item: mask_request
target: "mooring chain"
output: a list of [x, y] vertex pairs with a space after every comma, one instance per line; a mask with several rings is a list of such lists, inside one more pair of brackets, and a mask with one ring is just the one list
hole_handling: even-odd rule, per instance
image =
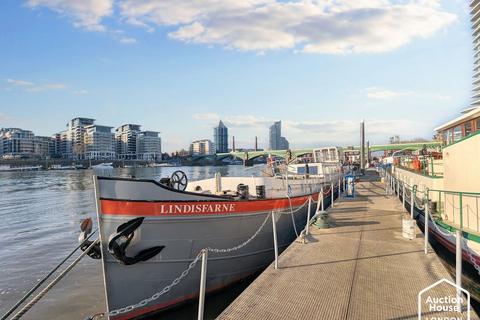
[[[480, 276], [480, 265], [478, 264], [473, 256], [472, 251], [468, 245], [467, 241], [462, 237], [462, 241], [464, 246], [465, 247], [470, 260], [476, 270], [479, 274]], [[453, 233], [446, 233], [441, 230], [435, 221], [435, 219], [431, 216], [435, 229], [444, 236], [446, 237], [453, 236]]]
[[467, 254], [468, 255], [471, 262], [476, 270], [479, 274], [480, 276], [480, 266], [477, 262], [472, 253], [472, 251], [468, 245], [467, 241], [466, 240], [462, 238], [463, 243], [466, 248]]
[[282, 211], [275, 211], [276, 214], [288, 215], [297, 213], [298, 212], [304, 207], [308, 204], [308, 198], [303, 204], [294, 210]]
[[242, 248], [252, 241], [260, 232], [264, 227], [270, 216], [270, 214], [268, 214], [260, 226], [254, 234], [248, 239], [244, 242], [238, 245], [231, 248], [222, 248], [224, 249], [217, 248], [213, 248], [209, 247], [205, 248], [207, 250], [214, 253], [227, 253], [238, 250]]
[[[424, 197], [423, 199], [416, 197], [418, 196], [414, 195], [414, 199], [413, 203], [414, 201], [414, 207], [415, 205], [418, 209], [423, 210], [425, 209], [425, 204], [422, 205], [422, 203], [425, 203]], [[420, 204], [417, 203], [418, 199], [421, 199]]]
[[432, 218], [431, 219], [434, 225], [436, 230], [444, 236], [446, 237], [451, 236], [454, 234], [450, 232], [446, 233], [441, 230], [437, 224], [432, 214], [429, 211], [428, 215]]
[[129, 306], [114, 310], [109, 312], [109, 316], [114, 316], [132, 311], [138, 308], [145, 306], [151, 302], [156, 300], [168, 292], [182, 281], [196, 265], [202, 256], [203, 250], [207, 250], [211, 252], [218, 253], [226, 253], [234, 251], [239, 249], [245, 246], [253, 240], [260, 232], [264, 227], [270, 216], [270, 214], [268, 214], [263, 222], [255, 233], [248, 239], [244, 242], [236, 246], [231, 248], [221, 249], [208, 247], [204, 249], [200, 250], [196, 257], [183, 272], [168, 285], [158, 292], [154, 294], [150, 297], [143, 300], [135, 304]]
[[[152, 296], [132, 305], [118, 309], [110, 311], [108, 316], [114, 316], [132, 311], [138, 308], [146, 306], [149, 303], [158, 299], [163, 295], [167, 293], [174, 287], [180, 283], [189, 273], [196, 265], [202, 256], [204, 250], [215, 253], [227, 253], [235, 251], [240, 249], [244, 247], [254, 240], [265, 226], [271, 214], [273, 220], [273, 210], [272, 213], [267, 215], [262, 223], [256, 231], [252, 236], [242, 243], [236, 246], [229, 248], [216, 248], [208, 247], [201, 250], [200, 251], [195, 258], [183, 272], [168, 285], [158, 292], [152, 295]], [[301, 210], [308, 203], [310, 198], [314, 199], [310, 196], [301, 206], [294, 210], [282, 212], [279, 211], [275, 213], [286, 214], [293, 214]]]
[[114, 310], [109, 312], [109, 316], [114, 316], [128, 312], [132, 311], [140, 307], [146, 306], [149, 303], [158, 299], [163, 295], [167, 293], [174, 287], [180, 283], [189, 273], [196, 265], [202, 255], [202, 249], [196, 257], [183, 272], [168, 285], [158, 292], [154, 294], [150, 297], [143, 300], [135, 304], [129, 306]]

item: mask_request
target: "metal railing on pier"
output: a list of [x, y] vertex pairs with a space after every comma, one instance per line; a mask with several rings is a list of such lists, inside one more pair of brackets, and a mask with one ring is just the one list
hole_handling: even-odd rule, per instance
[[[471, 240], [478, 243], [480, 242], [479, 229], [479, 211], [480, 193], [429, 189], [419, 191], [416, 185], [411, 186], [395, 177], [388, 170], [379, 169], [384, 176], [387, 195], [397, 195], [402, 202], [403, 208], [407, 209], [406, 202], [409, 206], [411, 219], [415, 217], [415, 211], [423, 213], [424, 219], [424, 250], [426, 255], [428, 251], [430, 225], [439, 234], [455, 245], [455, 255], [456, 285], [461, 288], [462, 282], [462, 257], [464, 250], [472, 264], [480, 276], [480, 267], [474, 255], [479, 256], [469, 246], [467, 240]], [[460, 297], [461, 293], [457, 290], [457, 296]]]

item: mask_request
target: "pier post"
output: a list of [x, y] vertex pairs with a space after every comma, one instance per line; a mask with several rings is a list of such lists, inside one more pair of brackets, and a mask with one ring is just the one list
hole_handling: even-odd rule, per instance
[[313, 198], [309, 197], [308, 204], [307, 223], [306, 221], [305, 234], [308, 235], [309, 233], [309, 228], [311, 213], [311, 209], [312, 199]]
[[415, 198], [414, 191], [414, 187], [412, 186], [411, 192], [410, 207], [411, 219], [415, 218], [414, 217], [414, 196]]
[[428, 190], [426, 190], [426, 195], [427, 193], [426, 200], [424, 206], [425, 207], [424, 212], [424, 224], [425, 228], [424, 231], [425, 243], [424, 247], [425, 253], [426, 255], [428, 252], [429, 232], [429, 205]]
[[337, 197], [339, 200], [341, 193], [341, 179], [339, 179], [338, 182], [338, 197]]
[[388, 194], [391, 195], [392, 193], [392, 182], [393, 178], [390, 174], [389, 177], [389, 182], [388, 180], [389, 184], [389, 189]]
[[322, 184], [321, 193], [321, 210], [324, 211], [324, 189]]
[[398, 178], [397, 179], [397, 195], [400, 200], [400, 182]]
[[457, 306], [458, 310], [461, 310], [462, 304], [461, 306], [460, 298], [462, 297], [462, 293], [460, 289], [458, 289], [462, 287], [462, 278], [461, 280], [462, 274], [462, 243], [461, 245], [462, 239], [462, 231], [457, 229], [456, 232], [456, 275], [457, 295]]
[[389, 183], [387, 171], [385, 171], [385, 195], [388, 195], [388, 187], [389, 189], [388, 183]]
[[395, 180], [392, 174], [391, 177], [391, 195], [394, 195], [395, 193]]
[[405, 184], [406, 183], [402, 182], [402, 204], [404, 210], [405, 208]]
[[330, 187], [331, 195], [331, 208], [335, 207], [334, 206], [334, 192], [335, 188], [334, 187], [334, 183], [332, 182]]
[[275, 214], [272, 210], [272, 227], [273, 231], [274, 249], [275, 258], [274, 267], [276, 269], [278, 269], [278, 252], [277, 235], [275, 218]]
[[208, 250], [204, 249], [202, 251], [201, 276], [200, 283], [199, 301], [198, 316], [198, 320], [203, 320], [204, 312], [205, 297], [206, 287], [207, 265], [208, 255]]

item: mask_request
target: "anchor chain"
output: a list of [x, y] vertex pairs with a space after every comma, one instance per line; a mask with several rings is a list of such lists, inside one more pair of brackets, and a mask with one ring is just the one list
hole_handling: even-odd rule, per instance
[[153, 301], [157, 300], [159, 298], [163, 295], [167, 293], [174, 287], [180, 283], [189, 273], [196, 265], [202, 255], [202, 249], [196, 257], [183, 272], [168, 285], [158, 292], [154, 294], [150, 297], [143, 300], [135, 304], [129, 306], [114, 310], [109, 312], [109, 316], [114, 316], [128, 312], [132, 311], [140, 307], [142, 307]]

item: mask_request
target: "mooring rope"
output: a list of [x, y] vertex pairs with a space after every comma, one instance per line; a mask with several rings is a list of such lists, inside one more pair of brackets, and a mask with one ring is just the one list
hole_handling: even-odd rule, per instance
[[80, 248], [95, 234], [98, 229], [96, 229], [91, 233], [74, 249], [54, 268], [42, 279], [33, 287], [13, 306], [4, 314], [0, 320], [6, 320], [10, 314], [11, 314], [34, 292], [54, 273]]
[[98, 238], [84, 251], [63, 271], [51, 282], [38, 294], [31, 300], [18, 312], [9, 320], [18, 320], [36, 304], [43, 296], [47, 294], [50, 289], [56, 284], [90, 251], [94, 246], [98, 244], [100, 240]]

